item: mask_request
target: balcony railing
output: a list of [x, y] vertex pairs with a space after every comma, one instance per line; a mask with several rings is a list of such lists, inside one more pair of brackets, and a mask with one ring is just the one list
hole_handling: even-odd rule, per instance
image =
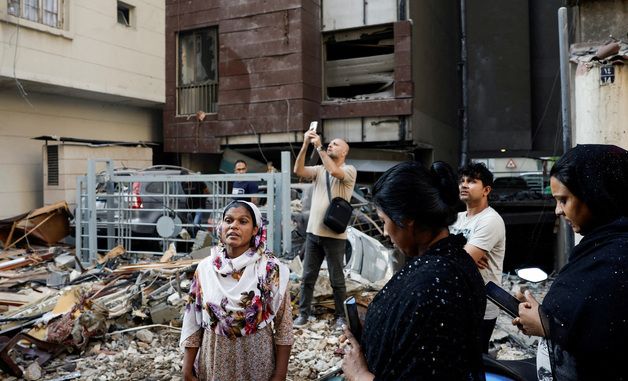
[[177, 115], [192, 115], [199, 111], [203, 111], [207, 113], [215, 113], [217, 110], [218, 83], [213, 83], [209, 84], [177, 86]]

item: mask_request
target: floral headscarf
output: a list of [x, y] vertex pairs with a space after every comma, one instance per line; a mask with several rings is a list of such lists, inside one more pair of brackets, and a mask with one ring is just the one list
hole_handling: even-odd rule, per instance
[[[259, 227], [257, 234], [253, 237], [252, 246], [252, 250], [257, 251], [261, 250], [264, 251], [266, 246], [267, 236], [267, 226], [262, 216], [260, 211], [256, 205], [250, 202], [242, 200], [234, 200], [223, 209], [222, 218], [224, 221], [225, 214], [229, 209], [241, 206], [248, 210], [253, 218], [254, 224], [255, 227]], [[221, 241], [220, 244], [225, 245], [222, 241], [222, 221], [217, 228], [217, 234]]]
[[210, 256], [199, 263], [192, 282], [184, 316], [181, 343], [191, 335], [200, 329], [211, 329], [217, 334], [233, 338], [253, 334], [270, 323], [274, 318], [286, 293], [289, 275], [289, 270], [270, 252], [266, 250], [266, 229], [259, 210], [255, 205], [249, 202], [239, 200], [231, 203], [224, 208], [223, 215], [231, 208], [242, 205], [251, 212], [258, 230], [253, 240], [251, 248], [236, 258], [228, 258], [224, 244], [212, 248]]

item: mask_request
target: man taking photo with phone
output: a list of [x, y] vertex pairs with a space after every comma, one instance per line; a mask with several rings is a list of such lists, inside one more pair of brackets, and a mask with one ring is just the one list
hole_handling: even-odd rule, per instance
[[[342, 139], [333, 139], [324, 151], [321, 140], [314, 127], [305, 132], [303, 144], [295, 162], [294, 173], [300, 177], [313, 181], [311, 209], [307, 227], [300, 300], [299, 305], [300, 315], [294, 322], [294, 326], [302, 326], [306, 324], [311, 313], [311, 306], [314, 288], [323, 260], [327, 261], [330, 281], [333, 291], [336, 321], [334, 327], [338, 331], [346, 323], [343, 317], [343, 303], [346, 298], [346, 289], [343, 268], [343, 260], [345, 253], [347, 235], [346, 231], [339, 233], [334, 232], [324, 224], [323, 220], [331, 199], [335, 197], [341, 197], [350, 202], [356, 180], [357, 171], [355, 167], [346, 164], [345, 160], [349, 150], [349, 145]], [[310, 166], [305, 166], [305, 157], [310, 144], [314, 147], [320, 157], [322, 165]], [[328, 194], [327, 181], [329, 181], [331, 194]]]

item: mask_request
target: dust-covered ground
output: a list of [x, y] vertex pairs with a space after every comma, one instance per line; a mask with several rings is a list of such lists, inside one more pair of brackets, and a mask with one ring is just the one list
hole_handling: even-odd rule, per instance
[[[182, 352], [178, 346], [179, 332], [176, 328], [154, 327], [150, 329], [140, 329], [122, 333], [115, 333], [104, 338], [94, 339], [82, 353], [65, 353], [52, 360], [42, 368], [27, 359], [21, 365], [27, 369], [23, 379], [32, 380], [68, 380], [72, 379], [89, 380], [181, 380]], [[331, 369], [340, 365], [342, 361], [342, 346], [339, 341], [340, 332], [333, 332], [333, 313], [323, 313], [304, 327], [294, 330], [295, 340], [289, 365], [288, 380], [314, 380]], [[522, 335], [511, 323], [511, 319], [502, 312], [492, 338], [491, 353], [499, 359], [521, 359], [535, 356], [536, 352], [537, 338]], [[542, 299], [550, 286], [550, 281], [535, 284], [521, 283], [515, 276], [505, 276], [503, 286], [513, 292], [523, 286], [529, 288], [538, 299]], [[18, 379], [3, 374], [4, 379], [10, 381]]]

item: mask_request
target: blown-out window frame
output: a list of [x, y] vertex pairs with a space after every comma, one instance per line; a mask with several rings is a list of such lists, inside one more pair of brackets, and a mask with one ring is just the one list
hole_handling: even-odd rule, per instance
[[201, 111], [205, 113], [216, 113], [218, 104], [218, 27], [209, 27], [188, 31], [180, 31], [177, 38], [177, 64], [176, 111], [178, 116], [189, 116]]

